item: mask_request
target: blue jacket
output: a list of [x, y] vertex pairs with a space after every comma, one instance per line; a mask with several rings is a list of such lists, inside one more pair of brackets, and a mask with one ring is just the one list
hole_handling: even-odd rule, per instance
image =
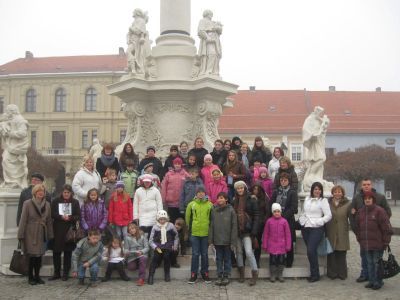
[[197, 188], [199, 187], [203, 187], [204, 189], [204, 185], [203, 182], [200, 177], [197, 177], [196, 181], [194, 181], [189, 178], [186, 179], [183, 185], [180, 198], [180, 211], [184, 213], [185, 212], [188, 205], [195, 197]]

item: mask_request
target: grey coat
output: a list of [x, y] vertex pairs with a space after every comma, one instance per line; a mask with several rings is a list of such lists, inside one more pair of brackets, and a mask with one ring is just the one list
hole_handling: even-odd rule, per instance
[[210, 243], [216, 245], [236, 245], [237, 241], [238, 234], [237, 229], [238, 229], [237, 222], [237, 217], [235, 211], [231, 205], [227, 204], [225, 207], [215, 206], [211, 212], [211, 220], [209, 230], [209, 234], [208, 238]]
[[149, 244], [147, 238], [142, 234], [139, 239], [137, 239], [131, 235], [127, 235], [124, 242], [124, 254], [128, 254], [127, 261], [129, 262], [136, 259], [137, 257], [136, 253], [134, 252], [141, 251], [145, 257], [146, 255], [147, 257], [149, 250]]
[[21, 247], [23, 252], [35, 256], [40, 256], [44, 255], [46, 250], [45, 243], [54, 237], [53, 233], [53, 229], [50, 204], [46, 201], [42, 209], [38, 209], [32, 199], [24, 202], [23, 205], [21, 217], [18, 230], [18, 239], [21, 240]]

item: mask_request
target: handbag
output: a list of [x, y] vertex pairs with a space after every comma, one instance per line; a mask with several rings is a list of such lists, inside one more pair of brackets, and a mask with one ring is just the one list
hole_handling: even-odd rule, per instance
[[85, 237], [85, 233], [83, 229], [80, 226], [78, 221], [77, 220], [76, 224], [71, 226], [68, 230], [66, 236], [66, 242], [69, 243], [76, 243], [80, 240]]
[[387, 247], [388, 257], [385, 261], [382, 257], [378, 262], [378, 277], [381, 279], [390, 278], [400, 273], [400, 267], [391, 251], [390, 246]]
[[329, 254], [333, 253], [333, 250], [334, 251], [328, 238], [324, 236], [321, 240], [321, 241], [318, 246], [317, 251], [318, 255], [321, 256], [325, 256]]
[[21, 243], [19, 242], [16, 250], [14, 250], [12, 258], [10, 264], [9, 268], [12, 272], [23, 275], [27, 275], [28, 274], [29, 260], [29, 255], [26, 254], [22, 252], [21, 247]]

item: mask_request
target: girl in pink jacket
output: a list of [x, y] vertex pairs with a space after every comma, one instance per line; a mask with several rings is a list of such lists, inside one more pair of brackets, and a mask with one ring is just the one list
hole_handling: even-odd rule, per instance
[[269, 262], [270, 266], [270, 281], [274, 283], [277, 278], [280, 282], [284, 281], [282, 274], [283, 274], [284, 267], [286, 264], [286, 253], [290, 251], [291, 247], [291, 234], [289, 226], [287, 221], [281, 215], [282, 210], [280, 204], [274, 203], [272, 206], [272, 210], [273, 216], [267, 220], [264, 229], [262, 245], [263, 249], [270, 254]]
[[207, 191], [209, 185], [213, 180], [212, 175], [212, 171], [219, 168], [218, 166], [212, 163], [212, 157], [210, 154], [206, 154], [204, 157], [204, 164], [201, 170], [201, 178], [205, 187], [206, 191]]
[[161, 196], [165, 207], [167, 207], [169, 217], [171, 222], [174, 223], [177, 218], [181, 217], [179, 207], [180, 196], [184, 182], [184, 180], [190, 175], [182, 168], [183, 160], [179, 157], [177, 157], [172, 161], [173, 165], [173, 169], [167, 172], [162, 182], [161, 187]]
[[273, 180], [269, 177], [268, 170], [266, 167], [260, 167], [259, 170], [259, 175], [255, 181], [262, 185], [263, 188], [265, 192], [269, 198], [270, 199], [272, 198], [273, 188]]
[[228, 193], [228, 189], [227, 184], [223, 176], [222, 172], [218, 169], [214, 169], [211, 174], [213, 179], [206, 188], [206, 193], [210, 201], [214, 204], [216, 203], [218, 196], [219, 193], [222, 192]]

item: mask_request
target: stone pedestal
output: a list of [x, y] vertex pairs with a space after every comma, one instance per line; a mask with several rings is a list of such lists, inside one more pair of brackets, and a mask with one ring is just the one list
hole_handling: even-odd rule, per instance
[[4, 274], [3, 266], [9, 264], [11, 260], [13, 252], [17, 246], [17, 232], [18, 228], [16, 225], [16, 218], [18, 206], [19, 198], [21, 191], [20, 189], [9, 189], [11, 190], [2, 189], [0, 192], [0, 266], [2, 266], [0, 271]]

